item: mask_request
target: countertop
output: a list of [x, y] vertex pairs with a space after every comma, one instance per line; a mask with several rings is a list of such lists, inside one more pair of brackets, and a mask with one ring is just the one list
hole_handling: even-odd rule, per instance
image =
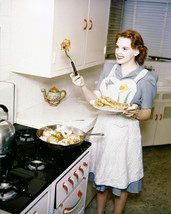
[[16, 117], [16, 123], [27, 126], [35, 128], [40, 128], [48, 125], [59, 124], [64, 124], [73, 126], [80, 129], [85, 132], [89, 131], [94, 125], [98, 112], [95, 108], [90, 105], [86, 100], [82, 100], [78, 98], [68, 98], [63, 100], [57, 105], [59, 106], [51, 106], [46, 102], [45, 101], [38, 105], [32, 106], [33, 107], [27, 109], [22, 112], [19, 112]]

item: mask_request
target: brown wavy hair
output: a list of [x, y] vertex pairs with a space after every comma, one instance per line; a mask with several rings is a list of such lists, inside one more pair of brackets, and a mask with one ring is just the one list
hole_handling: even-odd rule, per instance
[[115, 40], [115, 45], [117, 41], [120, 37], [129, 38], [131, 41], [131, 45], [132, 49], [137, 50], [139, 50], [139, 55], [135, 56], [135, 60], [141, 65], [143, 65], [147, 55], [147, 50], [148, 50], [146, 46], [145, 47], [144, 42], [141, 36], [138, 32], [128, 29], [130, 30], [127, 30], [123, 32], [117, 34]]

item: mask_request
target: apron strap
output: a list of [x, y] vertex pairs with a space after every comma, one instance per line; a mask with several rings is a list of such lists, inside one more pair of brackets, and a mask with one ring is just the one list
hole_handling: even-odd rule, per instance
[[[149, 71], [147, 69], [143, 69], [134, 79], [134, 80], [136, 83], [146, 75]], [[116, 77], [115, 73], [116, 67], [117, 69], [118, 64], [115, 64], [112, 69], [110, 73], [109, 72], [109, 76], [111, 76]]]
[[110, 74], [109, 72], [109, 76], [113, 76], [116, 77], [115, 73], [116, 67], [117, 69], [118, 64], [115, 64], [112, 68]]
[[146, 75], [148, 71], [147, 69], [143, 69], [134, 79], [134, 80], [136, 83]]

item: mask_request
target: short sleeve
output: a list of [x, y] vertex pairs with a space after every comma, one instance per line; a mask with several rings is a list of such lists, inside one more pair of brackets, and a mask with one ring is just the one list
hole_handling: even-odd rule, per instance
[[140, 97], [141, 102], [140, 104], [143, 109], [151, 109], [153, 104], [153, 102], [156, 96], [157, 92], [157, 85], [158, 77], [152, 73], [150, 72], [148, 72], [146, 76], [142, 79], [142, 82], [140, 79], [140, 83], [139, 87], [138, 85], [136, 86], [141, 88], [141, 99]]
[[105, 62], [104, 67], [103, 65], [103, 69], [101, 73], [100, 77], [98, 81], [98, 83], [95, 89], [95, 90], [100, 91], [100, 86], [104, 78], [108, 76], [111, 70], [114, 65], [114, 63], [109, 62]]

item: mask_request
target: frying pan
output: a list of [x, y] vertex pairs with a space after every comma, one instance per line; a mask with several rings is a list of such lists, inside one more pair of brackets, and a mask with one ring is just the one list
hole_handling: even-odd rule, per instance
[[[57, 149], [64, 150], [74, 148], [79, 146], [85, 141], [89, 139], [87, 138], [91, 135], [96, 136], [104, 136], [104, 134], [102, 133], [86, 133], [84, 132], [80, 129], [70, 126], [60, 124], [56, 124], [54, 125], [46, 126], [39, 129], [36, 133], [36, 135], [40, 143], [45, 144], [50, 148], [54, 150], [59, 150]], [[70, 131], [75, 134], [77, 134], [83, 136], [83, 140], [77, 143], [68, 145], [62, 145], [51, 143], [44, 141], [40, 138], [43, 134], [43, 131], [46, 129], [50, 129], [60, 131]]]

